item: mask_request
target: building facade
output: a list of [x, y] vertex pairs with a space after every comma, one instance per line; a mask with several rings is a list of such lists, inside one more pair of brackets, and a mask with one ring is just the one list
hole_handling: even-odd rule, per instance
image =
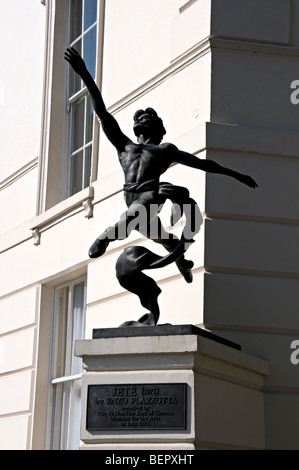
[[[263, 389], [266, 449], [299, 449], [299, 337], [298, 304], [299, 260], [297, 247], [299, 236], [299, 215], [296, 202], [299, 197], [299, 131], [297, 89], [299, 85], [299, 0], [34, 0], [0, 1], [0, 23], [3, 69], [0, 81], [1, 184], [0, 201], [2, 213], [1, 236], [0, 351], [0, 449], [78, 449], [80, 440], [80, 394], [82, 365], [73, 353], [75, 339], [91, 338], [93, 328], [117, 328], [124, 320], [136, 320], [143, 313], [138, 298], [121, 288], [115, 276], [115, 263], [124, 247], [139, 243], [162, 255], [163, 249], [134, 231], [128, 239], [112, 243], [103, 257], [93, 260], [88, 259], [88, 247], [106, 227], [116, 222], [125, 208], [122, 189], [123, 177], [116, 153], [100, 127], [84, 84], [72, 72], [63, 57], [66, 47], [73, 46], [81, 53], [102, 92], [107, 108], [116, 118], [125, 134], [134, 140], [132, 116], [138, 108], [153, 107], [162, 118], [167, 131], [165, 139], [181, 149], [253, 177], [260, 187], [253, 190], [228, 177], [205, 173], [180, 165], [171, 166], [163, 179], [187, 187], [201, 209], [205, 221], [187, 255], [195, 262], [193, 284], [186, 284], [174, 264], [152, 273], [162, 290], [159, 300], [161, 312], [160, 323], [199, 325], [241, 345], [241, 349], [270, 363], [270, 374]], [[169, 208], [167, 204], [161, 215], [164, 225], [169, 228]], [[180, 235], [183, 226], [180, 221], [173, 230]]]

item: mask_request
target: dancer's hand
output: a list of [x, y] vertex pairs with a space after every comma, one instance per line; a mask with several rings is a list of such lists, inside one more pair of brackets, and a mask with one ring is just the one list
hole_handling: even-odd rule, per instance
[[67, 62], [69, 62], [75, 72], [79, 74], [81, 76], [87, 69], [84, 61], [78, 52], [72, 47], [73, 48], [68, 48], [65, 53], [64, 57]]

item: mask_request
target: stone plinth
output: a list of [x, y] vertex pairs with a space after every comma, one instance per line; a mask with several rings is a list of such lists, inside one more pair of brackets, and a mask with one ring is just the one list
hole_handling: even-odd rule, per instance
[[263, 391], [264, 381], [268, 373], [268, 363], [241, 351], [239, 346], [200, 328], [190, 325], [162, 326], [154, 327], [94, 330], [93, 339], [76, 342], [75, 355], [83, 358], [82, 410], [81, 431], [82, 449], [93, 450], [172, 450], [221, 449], [264, 449], [264, 402]]

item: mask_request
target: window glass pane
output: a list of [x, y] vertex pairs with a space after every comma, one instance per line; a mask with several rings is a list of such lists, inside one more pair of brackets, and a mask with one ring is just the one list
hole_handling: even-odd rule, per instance
[[70, 195], [74, 194], [82, 189], [82, 183], [83, 161], [83, 150], [76, 154], [71, 156], [71, 167], [70, 172], [71, 170], [70, 187]]
[[81, 87], [81, 79], [79, 75], [75, 73], [73, 69], [70, 66], [69, 73], [69, 95], [70, 97], [79, 91], [80, 91]]
[[70, 381], [58, 384], [54, 386], [55, 390], [54, 392], [57, 409], [56, 418], [56, 431], [53, 438], [52, 448], [58, 450], [78, 450], [80, 446], [80, 429], [81, 407], [81, 400], [82, 380], [74, 381], [75, 382]]
[[92, 145], [91, 145], [85, 149], [85, 159], [84, 184], [84, 188], [88, 187], [90, 184], [91, 166], [91, 161]]
[[[80, 77], [69, 66], [69, 78], [68, 95], [70, 107], [69, 109], [70, 115], [69, 123], [70, 127], [69, 138], [69, 153], [70, 157], [69, 174], [69, 181], [68, 196], [72, 195], [86, 187], [90, 184], [91, 164], [91, 147], [93, 135], [94, 110], [88, 93], [85, 94], [84, 84]], [[69, 0], [69, 10], [70, 14], [69, 23], [69, 27], [70, 45], [76, 49], [83, 58], [91, 75], [95, 80], [96, 70], [97, 28], [98, 0]]]
[[80, 283], [75, 285], [73, 291], [73, 320], [72, 343], [72, 352], [71, 356], [72, 358], [71, 375], [77, 374], [82, 372], [82, 359], [78, 357], [74, 356], [74, 347], [76, 339], [81, 339], [84, 335], [84, 318], [83, 311], [84, 313], [85, 291], [85, 282]]
[[86, 127], [85, 144], [87, 144], [92, 141], [93, 129], [93, 123], [94, 109], [89, 95], [90, 94], [86, 95]]
[[71, 153], [82, 147], [84, 144], [84, 122], [85, 100], [85, 96], [71, 105], [71, 109], [72, 115], [71, 114], [72, 124], [72, 138]]
[[[82, 83], [80, 76], [75, 72], [71, 66], [69, 66], [69, 97], [73, 95], [79, 91], [81, 89]], [[75, 43], [72, 47], [73, 47], [81, 54], [82, 39], [81, 41], [81, 39]]]
[[96, 33], [97, 29], [95, 25], [89, 32], [84, 35], [83, 40], [83, 58], [86, 64], [86, 66], [93, 78], [95, 79], [95, 75], [96, 53]]
[[57, 311], [56, 324], [55, 335], [57, 347], [56, 348], [56, 353], [54, 363], [54, 367], [53, 374], [54, 378], [58, 377], [63, 376], [65, 372], [66, 350], [66, 344], [67, 320], [67, 316], [64, 312], [68, 310], [69, 288], [67, 287], [59, 289], [57, 296]]
[[52, 436], [51, 448], [54, 449], [59, 449], [60, 445], [60, 438], [61, 434], [60, 431], [61, 427], [62, 399], [62, 388], [61, 384], [58, 384], [53, 386], [53, 392], [54, 414], [53, 421], [55, 424], [55, 433], [53, 428], [52, 432]]
[[97, 16], [97, 0], [85, 0], [84, 5], [84, 30], [85, 30], [89, 27], [95, 22], [96, 22]]
[[72, 43], [78, 36], [82, 34], [82, 0], [71, 0], [70, 3], [70, 43]]
[[60, 450], [69, 450], [69, 442], [70, 420], [70, 415], [71, 407], [70, 409], [71, 401], [71, 392], [72, 382], [68, 382], [61, 384], [62, 392], [62, 409], [61, 416], [60, 439]]

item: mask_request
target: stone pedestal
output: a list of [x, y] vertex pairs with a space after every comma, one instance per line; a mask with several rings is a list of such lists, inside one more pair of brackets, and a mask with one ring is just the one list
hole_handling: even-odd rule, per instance
[[172, 450], [221, 449], [264, 449], [264, 408], [263, 387], [268, 371], [268, 363], [241, 351], [239, 346], [194, 325], [163, 325], [158, 327], [102, 329], [93, 331], [93, 340], [76, 341], [75, 355], [83, 358], [83, 365], [81, 439], [83, 443], [81, 449], [94, 450]]

